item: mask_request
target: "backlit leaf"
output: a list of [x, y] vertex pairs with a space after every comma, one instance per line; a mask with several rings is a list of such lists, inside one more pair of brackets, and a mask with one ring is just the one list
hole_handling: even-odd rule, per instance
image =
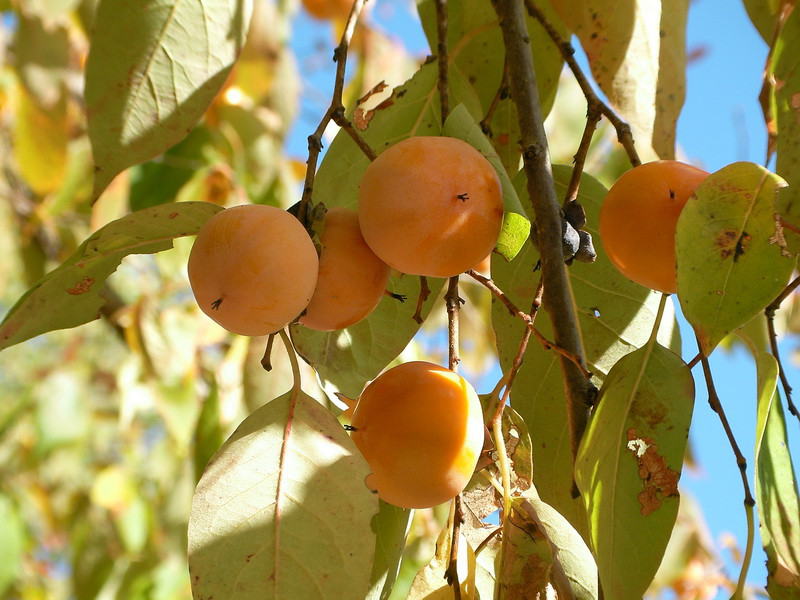
[[372, 522], [372, 528], [375, 533], [375, 550], [370, 581], [370, 589], [365, 600], [384, 600], [389, 597], [397, 577], [405, 545], [407, 532], [412, 511], [394, 506], [383, 501], [379, 501], [379, 510]]
[[625, 356], [617, 362], [606, 377], [576, 459], [575, 477], [588, 512], [591, 531], [591, 542], [605, 596], [621, 600], [640, 600], [653, 579], [660, 564], [678, 513], [679, 499], [678, 485], [685, 453], [694, 400], [694, 384], [690, 370], [678, 355], [655, 342]]
[[25, 535], [24, 524], [16, 507], [12, 500], [4, 494], [0, 494], [0, 538], [3, 542], [0, 546], [0, 594], [4, 594], [17, 577], [21, 568], [24, 549]]
[[[454, 597], [453, 587], [448, 583], [445, 573], [449, 565], [452, 542], [452, 530], [451, 526], [445, 526], [442, 530], [436, 543], [435, 555], [432, 560], [419, 571], [414, 579], [408, 595], [408, 600], [449, 600]], [[460, 587], [460, 595], [463, 600], [473, 600], [475, 596], [475, 577], [476, 561], [474, 552], [462, 535], [458, 542], [457, 566], [458, 580]]]
[[378, 508], [378, 499], [363, 484], [369, 468], [340, 424], [327, 409], [301, 391], [295, 399], [290, 392], [264, 405], [245, 420], [212, 459], [195, 492], [189, 524], [189, 564], [194, 598], [229, 597], [234, 589], [237, 600], [298, 598], [317, 599], [328, 598], [362, 600], [368, 589], [376, 536], [369, 525]]
[[130, 214], [103, 227], [90, 236], [69, 259], [48, 274], [22, 296], [0, 323], [0, 350], [52, 330], [75, 327], [98, 318], [100, 308], [105, 302], [101, 295], [107, 277], [116, 270], [123, 258], [130, 254], [153, 253], [170, 249], [174, 238], [196, 234], [205, 221], [222, 208], [208, 203], [192, 203], [188, 202], [159, 206]]
[[252, 7], [250, 0], [158, 0], [146, 3], [121, 2], [101, 0], [96, 11], [86, 69], [85, 95], [89, 135], [92, 142], [95, 165], [94, 198], [98, 197], [114, 177], [124, 169], [159, 155], [185, 136], [198, 120], [224, 83], [244, 42]]
[[776, 193], [784, 184], [782, 179], [755, 163], [739, 162], [727, 166], [712, 174], [702, 182], [685, 206], [678, 221], [676, 237], [677, 289], [683, 312], [700, 339], [704, 353], [708, 355], [725, 336], [763, 310], [786, 287], [797, 260], [788, 255], [776, 221]]
[[63, 99], [62, 89], [66, 80], [70, 51], [69, 32], [63, 24], [48, 27], [40, 18], [26, 16], [23, 11], [19, 16], [19, 21], [15, 33], [13, 46], [15, 68], [22, 83], [37, 105], [44, 109], [52, 108]]
[[793, 251], [798, 248], [797, 238], [800, 233], [800, 11], [796, 5], [788, 16], [779, 36], [775, 43], [772, 65], [772, 75], [775, 81], [774, 95], [772, 103], [777, 127], [776, 160], [776, 172], [787, 181], [788, 187], [780, 190], [778, 198], [778, 211], [793, 227], [792, 232], [786, 236], [794, 240]]
[[[645, 344], [651, 331], [660, 295], [624, 278], [608, 259], [600, 243], [595, 242], [598, 259], [594, 264], [574, 263], [568, 269], [573, 305], [589, 370], [594, 374], [593, 381], [599, 388], [606, 373], [619, 358]], [[571, 496], [572, 464], [562, 378], [558, 356], [531, 338], [523, 363], [512, 388], [511, 404], [531, 426], [530, 432], [533, 442], [534, 480], [542, 499], [564, 515], [588, 542], [588, 526], [583, 505]], [[539, 255], [529, 242], [511, 263], [497, 257], [492, 260], [492, 278], [520, 309], [528, 311], [538, 282], [538, 273], [533, 271]], [[511, 315], [504, 305], [493, 299], [492, 317], [501, 365], [504, 370], [509, 368], [517, 352], [524, 328], [520, 319]], [[597, 218], [606, 189], [589, 175], [583, 175], [578, 199], [584, 207], [587, 217], [586, 229], [599, 241]], [[680, 343], [674, 316], [669, 312], [664, 319], [659, 339], [677, 351]], [[571, 175], [571, 167], [554, 165], [554, 173], [558, 197], [563, 197]], [[545, 311], [540, 311], [535, 325], [548, 339], [553, 339], [551, 327]], [[520, 175], [514, 181], [523, 205], [529, 205], [524, 177]]]
[[659, 0], [566, 0], [554, 4], [565, 23], [577, 35], [588, 57], [592, 74], [603, 92], [622, 117], [630, 123], [639, 146], [649, 144], [660, 158], [674, 158], [676, 124], [685, 98], [685, 34], [689, 0], [675, 0], [664, 4]]
[[57, 189], [64, 179], [67, 165], [68, 136], [67, 105], [65, 94], [61, 94], [51, 108], [40, 107], [27, 92], [21, 88], [18, 98], [16, 125], [13, 136], [14, 142], [14, 155], [21, 174], [30, 188], [39, 195], [45, 195]]
[[788, 445], [786, 425], [780, 395], [777, 390], [778, 364], [774, 357], [766, 352], [757, 357], [758, 379], [758, 414], [756, 432], [755, 465], [755, 486], [762, 542], [767, 555], [767, 589], [773, 599], [800, 599], [800, 502], [798, 495], [797, 479]]
[[594, 558], [582, 537], [562, 515], [552, 507], [541, 500], [535, 488], [531, 488], [514, 500], [514, 510], [523, 515], [527, 522], [535, 524], [549, 546], [552, 556], [551, 574], [550, 579], [556, 589], [570, 597], [562, 587], [567, 587], [571, 596], [578, 600], [596, 600], [598, 596], [598, 576]]

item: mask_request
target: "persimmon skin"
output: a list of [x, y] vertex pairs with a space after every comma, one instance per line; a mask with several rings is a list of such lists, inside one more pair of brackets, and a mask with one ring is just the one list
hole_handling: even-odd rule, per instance
[[492, 251], [500, 234], [503, 214], [502, 190], [498, 176], [491, 164], [480, 152], [462, 140], [448, 137], [411, 137], [393, 145], [380, 154], [366, 169], [360, 184], [358, 214], [364, 238], [376, 255], [392, 267], [404, 273], [434, 277], [450, 277], [466, 271], [473, 267]]
[[353, 5], [353, 0], [302, 0], [303, 8], [313, 17], [319, 20], [338, 19], [344, 20], [348, 17]]
[[216, 213], [201, 228], [191, 250], [187, 267], [191, 287], [199, 306], [204, 313], [230, 332], [250, 336], [266, 335], [280, 330], [299, 315], [311, 299], [317, 279], [319, 261], [313, 242], [304, 228], [294, 216], [276, 207], [252, 204], [232, 207]]
[[435, 506], [451, 499], [461, 492], [470, 480], [483, 447], [484, 431], [481, 406], [474, 388], [463, 378], [451, 370], [429, 362], [415, 361], [402, 364], [386, 371], [368, 385], [361, 394], [352, 419], [352, 438], [373, 471], [365, 481], [385, 501], [403, 508], [422, 508]]
[[316, 289], [300, 321], [302, 325], [318, 331], [328, 331], [342, 329], [360, 321], [374, 309], [384, 295], [390, 272], [389, 267], [375, 255], [363, 239], [356, 211], [341, 207], [331, 207], [325, 214], [320, 241], [322, 245]]
[[678, 161], [662, 160], [643, 164], [625, 172], [610, 188], [601, 206], [599, 221], [600, 238], [606, 254], [623, 275], [637, 283], [665, 293], [675, 293], [677, 289], [676, 278], [675, 235], [678, 218], [684, 206], [697, 187], [708, 175], [706, 171]]

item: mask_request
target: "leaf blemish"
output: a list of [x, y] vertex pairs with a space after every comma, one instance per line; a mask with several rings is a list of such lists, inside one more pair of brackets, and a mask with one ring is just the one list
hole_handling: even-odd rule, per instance
[[642, 438], [638, 437], [634, 427], [627, 430], [627, 449], [633, 453], [638, 465], [638, 474], [643, 484], [644, 490], [638, 494], [638, 499], [641, 505], [641, 514], [646, 517], [656, 511], [662, 505], [659, 497], [664, 498], [672, 496], [678, 496], [678, 485], [679, 473], [669, 468], [664, 457], [658, 454], [658, 447], [652, 438], [646, 437]]
[[82, 281], [78, 283], [73, 287], [66, 290], [70, 295], [79, 295], [88, 292], [94, 282], [94, 279], [88, 277], [84, 277]]

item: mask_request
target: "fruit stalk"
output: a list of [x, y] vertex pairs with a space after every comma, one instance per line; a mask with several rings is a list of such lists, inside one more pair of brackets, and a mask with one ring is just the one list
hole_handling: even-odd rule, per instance
[[[544, 289], [543, 304], [552, 321], [556, 345], [582, 358], [577, 326], [570, 296], [562, 249], [560, 204], [556, 196], [544, 127], [523, 4], [513, 0], [493, 0], [493, 5], [499, 17], [510, 70], [511, 93], [518, 111], [527, 184], [535, 216], [541, 259]], [[560, 358], [566, 398], [573, 460], [587, 423], [589, 382], [579, 368], [562, 354]], [[573, 494], [578, 492], [573, 484]]]

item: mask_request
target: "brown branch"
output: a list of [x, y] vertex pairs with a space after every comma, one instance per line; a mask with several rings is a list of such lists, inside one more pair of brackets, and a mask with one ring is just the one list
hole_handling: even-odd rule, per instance
[[423, 323], [422, 312], [424, 303], [430, 295], [431, 291], [427, 283], [427, 278], [424, 276], [420, 276], [420, 292], [419, 292], [416, 310], [413, 316], [413, 320], [419, 324]]
[[775, 313], [785, 299], [795, 291], [800, 285], [800, 275], [793, 280], [765, 310], [771, 351], [777, 362], [779, 369], [779, 374], [782, 385], [787, 401], [787, 407], [790, 413], [800, 420], [800, 412], [794, 403], [792, 397], [792, 389], [787, 377], [781, 360], [777, 342], [777, 335], [774, 324], [774, 317]]
[[449, 100], [448, 71], [447, 25], [448, 20], [446, 0], [435, 0], [435, 4], [437, 20], [437, 48], [438, 70], [438, 90], [440, 95], [441, 121], [443, 126], [450, 111]]
[[[344, 116], [344, 108], [342, 99], [345, 79], [347, 53], [358, 19], [366, 0], [355, 0], [347, 21], [338, 46], [334, 51], [333, 59], [337, 64], [333, 92], [330, 106], [323, 116], [317, 128], [308, 138], [308, 152], [307, 167], [302, 196], [298, 212], [298, 218], [303, 225], [307, 225], [307, 213], [312, 194], [319, 156], [323, 146], [322, 139], [325, 130], [331, 120], [343, 127], [354, 140], [362, 138], [355, 129]], [[375, 157], [375, 153], [371, 149], [365, 150], [369, 146], [362, 140], [356, 142], [371, 160]]]
[[447, 292], [445, 296], [445, 300], [448, 318], [448, 355], [449, 369], [456, 370], [460, 361], [459, 350], [459, 307], [464, 301], [459, 297], [458, 282], [458, 276], [454, 276], [449, 279]]
[[563, 357], [575, 365], [585, 380], [591, 379], [592, 374], [584, 367], [582, 356], [578, 353], [570, 351], [556, 343], [551, 342], [537, 330], [534, 324], [534, 318], [517, 307], [509, 297], [491, 280], [471, 269], [467, 274], [474, 278], [492, 292], [507, 308], [511, 314], [520, 318], [541, 344], [545, 350], [553, 349]]
[[497, 92], [494, 97], [486, 114], [479, 124], [484, 134], [489, 137], [493, 137], [493, 133], [491, 127], [491, 121], [498, 106], [501, 100], [508, 98], [509, 94], [509, 71], [507, 59], [504, 63], [503, 72], [500, 85]]
[[[506, 379], [504, 392], [492, 419], [492, 422], [501, 418], [503, 410], [509, 398], [510, 392], [517, 373], [522, 364], [524, 355], [532, 332], [532, 328], [526, 326], [516, 354]], [[532, 304], [530, 320], [532, 325], [539, 308], [543, 291], [543, 286], [540, 279]]]
[[574, 155], [573, 166], [570, 182], [569, 182], [562, 207], [565, 209], [570, 202], [576, 201], [585, 164], [592, 139], [602, 115], [597, 105], [589, 103], [587, 107], [587, 121], [578, 149]]
[[[744, 490], [744, 504], [751, 507], [755, 505], [750, 489], [747, 477], [747, 462], [736, 441], [726, 415], [722, 406], [714, 385], [708, 357], [701, 355], [701, 362], [709, 396], [708, 402], [712, 410], [717, 413], [726, 435], [734, 453], [738, 468], [739, 468]], [[702, 346], [698, 338], [697, 341], [698, 347], [702, 355]]]
[[569, 67], [587, 100], [591, 111], [593, 106], [600, 111], [611, 123], [617, 132], [618, 140], [627, 152], [630, 161], [633, 166], [639, 166], [641, 162], [636, 151], [630, 125], [623, 120], [604, 102], [597, 95], [574, 57], [575, 50], [569, 41], [564, 39], [542, 12], [531, 0], [525, 0], [525, 5], [529, 14], [539, 22], [551, 38]]
[[561, 355], [561, 367], [564, 386], [573, 460], [586, 427], [589, 413], [588, 399], [589, 383], [583, 363], [576, 319], [570, 297], [561, 239], [561, 208], [556, 196], [537, 84], [523, 6], [513, 0], [492, 0], [499, 18], [510, 69], [511, 91], [518, 111], [524, 164], [528, 190], [536, 220], [536, 234], [540, 247], [543, 283], [544, 287], [543, 305], [548, 312], [553, 326], [556, 346], [566, 352]]

